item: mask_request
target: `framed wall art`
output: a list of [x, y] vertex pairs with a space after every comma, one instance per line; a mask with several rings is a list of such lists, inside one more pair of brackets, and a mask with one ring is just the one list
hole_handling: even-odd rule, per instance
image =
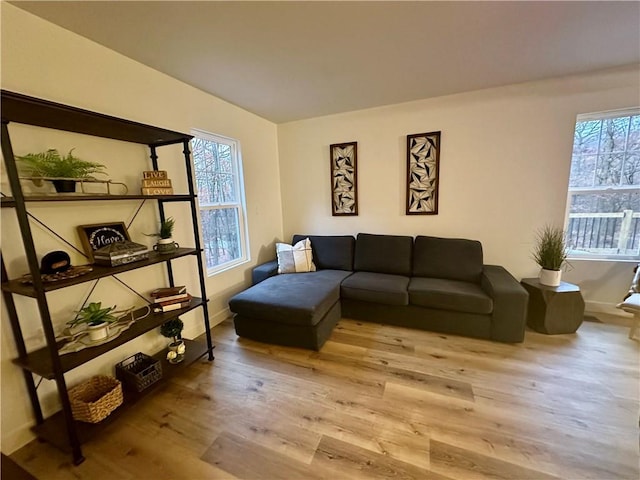
[[350, 143], [334, 144], [330, 145], [331, 184], [332, 212], [332, 216], [351, 216], [358, 215], [357, 184], [357, 142], [348, 142]]
[[81, 225], [77, 227], [78, 233], [84, 249], [91, 262], [94, 262], [93, 253], [94, 251], [107, 245], [117, 242], [131, 241], [124, 222], [112, 222], [112, 223]]
[[438, 213], [439, 158], [441, 132], [437, 132], [407, 135], [407, 192], [406, 215], [434, 215]]

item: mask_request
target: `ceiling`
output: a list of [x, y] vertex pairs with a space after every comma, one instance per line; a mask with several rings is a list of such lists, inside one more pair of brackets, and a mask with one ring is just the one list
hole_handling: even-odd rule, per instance
[[163, 2], [109, 1], [16, 1], [12, 4], [191, 85], [277, 123], [455, 93], [631, 64], [640, 63], [640, 2], [589, 1], [551, 2], [393, 2], [379, 1], [357, 2], [268, 2], [167, 1]]

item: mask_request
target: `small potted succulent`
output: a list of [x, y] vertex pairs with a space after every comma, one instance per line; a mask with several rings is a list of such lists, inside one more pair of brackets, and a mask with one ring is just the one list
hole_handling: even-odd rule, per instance
[[561, 228], [548, 225], [540, 230], [537, 235], [535, 248], [533, 253], [533, 257], [535, 261], [541, 268], [539, 280], [542, 285], [557, 287], [561, 282], [561, 270], [566, 261], [568, 250], [565, 241], [565, 233]]
[[103, 308], [101, 302], [93, 302], [78, 311], [76, 317], [66, 324], [71, 328], [81, 325], [86, 325], [86, 329], [89, 335], [90, 340], [95, 341], [99, 341], [108, 338], [109, 334], [109, 325], [119, 320], [114, 314], [116, 311], [116, 306]]
[[175, 221], [171, 216], [165, 220], [161, 222], [159, 232], [152, 234], [145, 234], [148, 236], [152, 236], [159, 237], [157, 244], [153, 247], [158, 253], [163, 254], [173, 253], [179, 246], [173, 239], [172, 236], [175, 225]]
[[185, 342], [181, 339], [181, 333], [184, 325], [181, 319], [175, 318], [164, 323], [161, 327], [160, 331], [163, 336], [172, 340], [168, 346], [167, 360], [171, 363], [175, 364], [183, 361], [186, 348]]
[[83, 160], [73, 155], [73, 148], [64, 157], [55, 149], [50, 149], [45, 152], [37, 153], [32, 153], [22, 156], [16, 156], [17, 166], [23, 174], [32, 177], [32, 181], [38, 186], [42, 185], [42, 180], [51, 180], [58, 193], [75, 192], [76, 184], [76, 179], [95, 179], [91, 175], [98, 174], [106, 175], [103, 164]]

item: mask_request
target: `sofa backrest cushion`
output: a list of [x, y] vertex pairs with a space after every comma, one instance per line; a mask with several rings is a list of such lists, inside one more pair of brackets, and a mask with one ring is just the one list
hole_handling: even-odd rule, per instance
[[363, 271], [411, 276], [411, 267], [413, 243], [413, 238], [409, 236], [379, 235], [360, 233], [357, 237], [356, 244], [354, 269], [357, 271]]
[[305, 238], [310, 238], [313, 253], [314, 263], [318, 269], [328, 269], [353, 271], [355, 238], [349, 235], [339, 236], [331, 236], [301, 235], [297, 234], [293, 236], [292, 243], [294, 244]]
[[481, 242], [475, 240], [442, 238], [425, 236], [417, 236], [415, 240], [413, 262], [413, 276], [464, 281], [479, 283], [483, 268], [483, 255]]

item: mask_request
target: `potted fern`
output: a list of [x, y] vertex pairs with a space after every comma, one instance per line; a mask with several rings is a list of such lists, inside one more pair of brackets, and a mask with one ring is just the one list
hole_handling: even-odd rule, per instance
[[557, 287], [561, 282], [561, 270], [567, 258], [567, 247], [565, 241], [565, 233], [561, 228], [547, 225], [538, 232], [533, 257], [535, 261], [541, 268], [539, 280], [542, 285]]
[[161, 222], [158, 233], [150, 234], [145, 234], [148, 236], [160, 237], [154, 248], [158, 253], [163, 254], [173, 253], [179, 246], [173, 239], [172, 236], [175, 225], [175, 221], [172, 216]]
[[87, 179], [95, 179], [91, 175], [98, 174], [106, 175], [103, 164], [83, 160], [73, 155], [73, 148], [64, 157], [55, 149], [50, 149], [45, 152], [37, 153], [32, 153], [22, 156], [16, 156], [17, 165], [21, 172], [31, 178], [34, 183], [39, 186], [43, 180], [51, 180], [58, 193], [71, 192], [75, 192], [76, 184], [76, 180]]

